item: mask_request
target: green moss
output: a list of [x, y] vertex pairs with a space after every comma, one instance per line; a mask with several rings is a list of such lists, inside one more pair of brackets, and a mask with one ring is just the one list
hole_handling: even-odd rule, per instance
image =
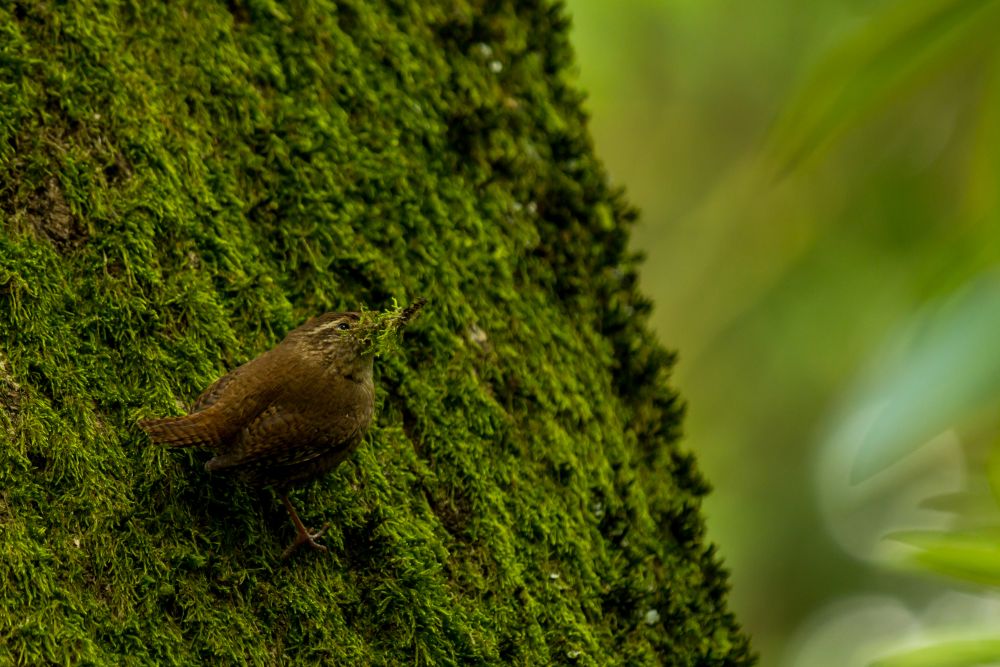
[[[698, 500], [707, 490], [689, 457], [675, 445], [681, 408], [667, 381], [672, 359], [651, 336], [626, 243], [634, 214], [606, 182], [587, 135], [580, 94], [570, 83], [566, 16], [549, 2], [489, 3], [464, 2], [190, 2], [13, 3], [0, 7], [0, 583], [0, 663], [190, 664], [199, 661], [306, 664], [748, 664], [748, 644], [725, 607], [726, 578], [704, 538]], [[328, 477], [298, 492], [296, 502], [308, 524], [330, 521], [329, 553], [278, 561], [291, 527], [275, 500], [203, 473], [204, 453], [151, 447], [134, 424], [138, 417], [171, 412], [226, 370], [264, 351], [295, 325], [320, 312], [410, 303], [419, 295], [431, 300], [397, 352], [377, 362], [378, 422], [357, 454]]]
[[401, 331], [412, 318], [416, 316], [426, 303], [426, 299], [421, 297], [412, 304], [405, 307], [399, 306], [394, 298], [392, 308], [384, 311], [374, 311], [362, 306], [359, 320], [349, 334], [359, 341], [364, 354], [371, 354], [377, 356], [383, 356], [394, 353], [398, 348]]

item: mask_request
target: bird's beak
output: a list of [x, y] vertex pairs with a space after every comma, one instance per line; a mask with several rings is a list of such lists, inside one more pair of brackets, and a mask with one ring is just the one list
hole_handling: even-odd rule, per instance
[[422, 308], [427, 302], [426, 298], [420, 297], [409, 306], [402, 310], [394, 322], [396, 330], [400, 330], [406, 326], [409, 322]]

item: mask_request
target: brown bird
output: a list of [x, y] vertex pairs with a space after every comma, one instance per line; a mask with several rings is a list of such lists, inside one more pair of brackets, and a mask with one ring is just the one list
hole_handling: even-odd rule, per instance
[[138, 424], [154, 442], [175, 447], [199, 446], [209, 448], [215, 456], [204, 465], [207, 470], [231, 473], [253, 486], [272, 486], [277, 490], [295, 526], [297, 539], [282, 553], [285, 559], [303, 544], [325, 552], [327, 548], [316, 542], [328, 526], [313, 534], [306, 529], [288, 498], [288, 488], [311, 480], [334, 468], [356, 449], [372, 419], [374, 404], [373, 361], [378, 343], [401, 329], [427, 301], [420, 299], [412, 305], [382, 316], [352, 312], [330, 312], [311, 319], [291, 332], [277, 346], [220, 378], [203, 392], [186, 416], [142, 420]]

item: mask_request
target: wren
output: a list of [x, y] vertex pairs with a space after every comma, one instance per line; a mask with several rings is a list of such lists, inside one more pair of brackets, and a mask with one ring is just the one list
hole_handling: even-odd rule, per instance
[[331, 312], [315, 317], [290, 332], [277, 346], [220, 378], [199, 396], [187, 415], [143, 420], [138, 423], [153, 442], [174, 447], [205, 447], [215, 455], [204, 465], [207, 471], [231, 474], [252, 486], [272, 486], [278, 493], [296, 529], [296, 539], [282, 554], [285, 559], [304, 544], [324, 552], [327, 548], [316, 541], [329, 525], [314, 533], [307, 530], [288, 498], [289, 488], [306, 483], [333, 469], [357, 448], [371, 422], [374, 409], [373, 361], [379, 334], [396, 334], [427, 301], [421, 298], [411, 305], [380, 319], [354, 312]]

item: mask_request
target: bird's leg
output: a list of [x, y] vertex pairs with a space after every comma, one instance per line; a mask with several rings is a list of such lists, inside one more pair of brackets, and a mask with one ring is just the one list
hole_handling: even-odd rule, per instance
[[283, 552], [282, 559], [286, 559], [290, 556], [303, 544], [307, 544], [312, 548], [325, 552], [328, 548], [314, 541], [322, 536], [329, 526], [329, 524], [325, 524], [318, 532], [311, 533], [307, 530], [297, 514], [288, 497], [287, 493], [281, 493], [281, 499], [291, 518], [296, 528], [297, 534], [295, 541]]

